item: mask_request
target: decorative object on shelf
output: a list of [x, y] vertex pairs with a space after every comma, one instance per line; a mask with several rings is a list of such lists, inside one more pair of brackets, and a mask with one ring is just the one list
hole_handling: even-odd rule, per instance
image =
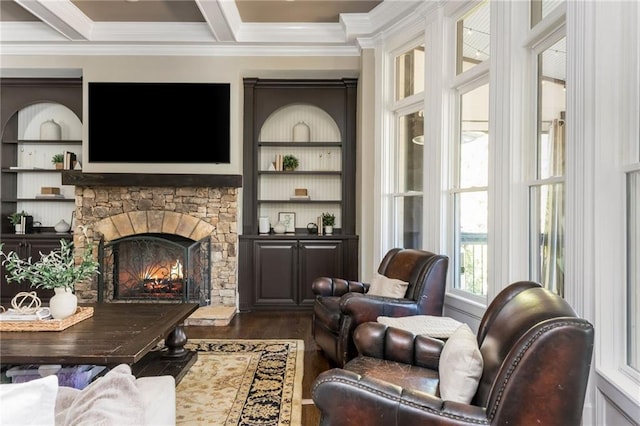
[[291, 155], [285, 155], [283, 158], [282, 167], [283, 165], [283, 170], [288, 171], [292, 171], [296, 169], [298, 167], [299, 163], [298, 159], [295, 156]]
[[14, 225], [16, 235], [17, 234], [23, 234], [25, 233], [24, 220], [23, 218], [27, 215], [25, 211], [20, 211], [22, 212], [15, 212], [7, 216], [11, 224]]
[[259, 233], [262, 234], [268, 234], [270, 231], [270, 225], [269, 218], [266, 216], [262, 216], [260, 217], [259, 218]]
[[[21, 283], [27, 280], [34, 288], [54, 289], [56, 296], [60, 294], [62, 299], [72, 299], [69, 294], [73, 295], [73, 291], [76, 284], [85, 280], [92, 278], [95, 274], [99, 274], [99, 264], [93, 257], [93, 245], [87, 241], [88, 246], [80, 260], [76, 262], [72, 243], [63, 239], [59, 242], [61, 247], [46, 254], [41, 253], [41, 260], [35, 261], [30, 257], [22, 260], [16, 252], [4, 253], [0, 244], [0, 257], [3, 258], [2, 264], [5, 268], [7, 283]], [[50, 305], [54, 319], [60, 319], [65, 318], [55, 315], [64, 315], [54, 311], [54, 300], [52, 297]], [[64, 313], [68, 312], [69, 307], [64, 301], [62, 305], [66, 308]], [[66, 289], [67, 291], [55, 291], [58, 289]], [[69, 315], [75, 314], [75, 309]]]
[[293, 142], [310, 142], [310, 127], [304, 122], [302, 121], [297, 123], [297, 124], [293, 126]]
[[294, 193], [294, 195], [290, 197], [290, 200], [307, 200], [311, 199], [306, 188], [295, 188]]
[[63, 219], [61, 219], [54, 227], [56, 233], [63, 234], [69, 232], [70, 228], [70, 225]]
[[281, 222], [277, 222], [273, 229], [274, 229], [274, 233], [279, 234], [284, 234], [286, 231], [286, 226]]
[[313, 235], [318, 234], [318, 226], [316, 223], [312, 222], [311, 222], [307, 224], [307, 229], [308, 233]]
[[322, 224], [324, 228], [324, 234], [327, 235], [332, 235], [333, 231], [333, 226], [335, 226], [335, 215], [331, 213], [323, 213], [322, 216]]
[[295, 220], [296, 214], [293, 212], [280, 212], [278, 213], [278, 217], [279, 223], [280, 223], [284, 224], [286, 233], [295, 233]]
[[52, 119], [51, 119], [42, 123], [40, 127], [40, 140], [61, 140], [61, 126]]
[[52, 157], [51, 162], [55, 165], [55, 169], [60, 170], [64, 168], [64, 154], [56, 154]]
[[58, 187], [41, 187], [41, 194], [44, 195], [59, 195], [60, 193], [60, 188]]

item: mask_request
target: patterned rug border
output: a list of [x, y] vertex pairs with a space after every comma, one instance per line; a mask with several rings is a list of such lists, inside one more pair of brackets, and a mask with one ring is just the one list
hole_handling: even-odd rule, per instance
[[[302, 384], [304, 373], [304, 341], [296, 339], [205, 339], [192, 338], [188, 340], [186, 347], [198, 351], [200, 356], [207, 352], [213, 352], [217, 355], [250, 354], [255, 358], [251, 360], [252, 365], [250, 371], [254, 374], [248, 379], [243, 379], [224, 425], [297, 425], [301, 424], [302, 404]], [[254, 385], [261, 376], [269, 376], [280, 369], [274, 367], [281, 363], [282, 355], [277, 355], [283, 351], [278, 345], [286, 345], [286, 364], [282, 377], [282, 390], [277, 421], [269, 421], [261, 422], [259, 418], [254, 418], [254, 413], [259, 412], [261, 404], [265, 403], [264, 411], [268, 412], [273, 411], [273, 405], [269, 398], [262, 396], [259, 387]], [[266, 383], [273, 381], [268, 379]]]

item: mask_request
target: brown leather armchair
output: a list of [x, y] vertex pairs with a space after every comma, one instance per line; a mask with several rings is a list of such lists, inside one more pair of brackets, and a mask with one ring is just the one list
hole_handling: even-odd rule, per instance
[[372, 322], [361, 325], [355, 330], [354, 339], [360, 355], [346, 364], [343, 369], [337, 368], [321, 373], [314, 382], [311, 397], [321, 412], [321, 426], [355, 425], [380, 426], [429, 424], [440, 425], [523, 425], [568, 426], [580, 424], [593, 350], [594, 330], [589, 322], [576, 316], [574, 311], [564, 299], [532, 282], [519, 282], [507, 287], [490, 304], [481, 322], [477, 337], [484, 364], [477, 390], [469, 404], [442, 400], [439, 393], [439, 361], [444, 342], [425, 336], [416, 336], [407, 331]]
[[404, 299], [367, 295], [370, 284], [337, 278], [319, 277], [312, 284], [312, 289], [317, 298], [314, 303], [312, 332], [315, 342], [334, 365], [341, 366], [358, 354], [353, 341], [353, 330], [360, 324], [370, 321], [376, 321], [378, 316], [390, 316], [394, 317], [418, 315], [427, 315], [442, 316], [448, 264], [448, 257], [422, 250], [395, 248], [389, 251], [382, 260], [378, 268], [378, 273], [390, 278], [398, 279], [409, 283]]

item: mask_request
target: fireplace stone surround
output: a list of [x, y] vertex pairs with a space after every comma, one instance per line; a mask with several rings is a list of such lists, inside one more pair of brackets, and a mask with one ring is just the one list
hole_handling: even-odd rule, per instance
[[[177, 235], [197, 241], [209, 237], [211, 246], [210, 297], [212, 307], [235, 307], [237, 302], [238, 189], [241, 185], [241, 175], [202, 175], [88, 174], [75, 171], [64, 171], [61, 183], [75, 185], [75, 205], [74, 242], [77, 251], [86, 249], [88, 242], [92, 242], [96, 248], [99, 241], [107, 243], [129, 236], [153, 233]], [[76, 285], [76, 293], [80, 303], [89, 303], [98, 301], [97, 279]], [[127, 185], [127, 175], [132, 183]], [[98, 256], [96, 249], [93, 255]]]

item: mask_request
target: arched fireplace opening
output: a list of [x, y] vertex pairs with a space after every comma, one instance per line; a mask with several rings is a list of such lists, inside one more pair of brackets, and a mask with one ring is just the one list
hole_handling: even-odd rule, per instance
[[210, 237], [198, 241], [172, 234], [153, 234], [149, 233], [130, 236], [101, 244], [99, 253], [101, 272], [98, 277], [98, 301], [172, 302], [177, 303], [195, 302], [203, 306], [210, 305], [210, 284], [211, 250]]

